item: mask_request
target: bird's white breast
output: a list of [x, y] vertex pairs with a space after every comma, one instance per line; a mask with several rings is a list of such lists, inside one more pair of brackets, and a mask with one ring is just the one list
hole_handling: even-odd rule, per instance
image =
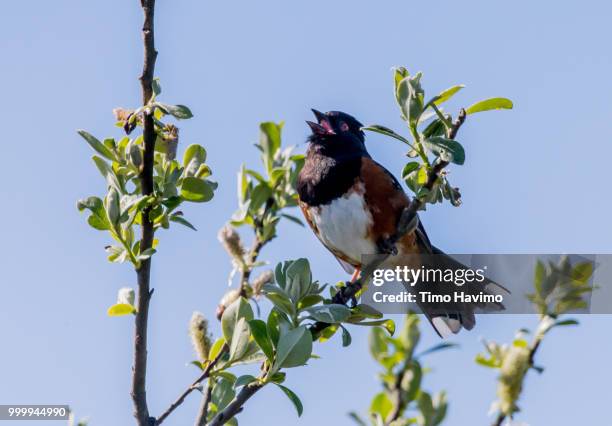
[[372, 223], [372, 217], [366, 205], [362, 191], [353, 191], [325, 205], [310, 208], [309, 213], [319, 231], [319, 237], [330, 250], [341, 253], [356, 264], [361, 263], [361, 255], [376, 253], [376, 247], [368, 238], [368, 232]]

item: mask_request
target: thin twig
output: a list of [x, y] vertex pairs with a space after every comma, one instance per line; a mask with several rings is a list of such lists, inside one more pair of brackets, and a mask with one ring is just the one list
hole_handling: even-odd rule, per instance
[[253, 268], [252, 266], [256, 261], [258, 257], [261, 250], [265, 244], [265, 242], [262, 242], [257, 235], [254, 238], [253, 244], [247, 256], [246, 261], [246, 266], [242, 272], [239, 285], [240, 285], [240, 293], [242, 297], [246, 297], [246, 291]]
[[213, 385], [211, 381], [209, 380], [205, 389], [202, 399], [200, 408], [197, 419], [195, 423], [196, 426], [205, 426], [207, 421], [209, 407], [212, 393]]
[[392, 395], [393, 401], [393, 406], [392, 410], [387, 417], [385, 425], [389, 425], [400, 417], [405, 408], [405, 403], [403, 399], [403, 392], [401, 386], [402, 380], [403, 382], [405, 376], [410, 370], [410, 366], [409, 362], [405, 362], [403, 366], [399, 372], [395, 376], [395, 380], [393, 386], [390, 390]]
[[[131, 394], [134, 406], [134, 415], [139, 426], [148, 426], [153, 422], [149, 415], [146, 394], [147, 340], [148, 314], [150, 300], [152, 293], [150, 286], [150, 280], [151, 258], [142, 261], [137, 271], [138, 292], [137, 311], [135, 319], [134, 354]], [[157, 53], [154, 44], [154, 14], [155, 0], [140, 0], [144, 15], [144, 22], [142, 31], [144, 48], [144, 63], [141, 78], [142, 98], [143, 106], [148, 103], [153, 93], [152, 84]], [[153, 118], [150, 112], [145, 112], [143, 122], [144, 126], [143, 137], [144, 146], [143, 163], [140, 174], [141, 191], [143, 195], [151, 195], [154, 190], [153, 177], [154, 151], [156, 136]], [[154, 226], [149, 217], [149, 208], [145, 208], [142, 214], [142, 232], [140, 246], [142, 252], [152, 247], [154, 235]]]
[[256, 382], [245, 386], [242, 389], [234, 399], [220, 412], [214, 417], [209, 426], [221, 426], [229, 421], [237, 414], [241, 412], [246, 401], [251, 398], [254, 394], [264, 386], [263, 384]]
[[[178, 397], [175, 401], [157, 420], [156, 425], [158, 425], [163, 421], [177, 408], [182, 404], [187, 396], [204, 380], [208, 377], [208, 371], [217, 363], [219, 359], [229, 351], [229, 345], [225, 344], [218, 355], [207, 367], [203, 374]], [[255, 263], [262, 249], [268, 241], [263, 242], [256, 236], [252, 246], [247, 256], [248, 264], [251, 265]], [[242, 296], [248, 283], [253, 268], [249, 266], [242, 271], [240, 279], [240, 290]], [[201, 420], [202, 414], [202, 409], [207, 408], [208, 401], [202, 400], [201, 409], [199, 415]], [[206, 399], [206, 394], [204, 394], [203, 399]]]
[[182, 404], [187, 396], [192, 392], [198, 388], [199, 384], [209, 377], [212, 370], [218, 363], [224, 355], [229, 349], [227, 345], [224, 345], [219, 353], [205, 368], [202, 374], [171, 404], [169, 408], [160, 415], [157, 419], [155, 425], [159, 425], [177, 408]]
[[[345, 305], [354, 298], [377, 268], [386, 261], [388, 257], [395, 253], [382, 253], [376, 257], [362, 269], [361, 274], [359, 279], [339, 289], [335, 296], [332, 299], [332, 303], [341, 304]], [[400, 217], [395, 234], [388, 238], [388, 243], [393, 247], [403, 237], [408, 233], [414, 231], [418, 225], [418, 219], [417, 212], [424, 206], [425, 202], [420, 199], [415, 197], [406, 209], [405, 208]], [[450, 163], [439, 160], [430, 170], [424, 188], [431, 191], [444, 168]], [[452, 126], [447, 133], [448, 138], [454, 139], [467, 116], [466, 111], [462, 108]], [[324, 329], [330, 326], [330, 324], [318, 321], [311, 326], [310, 330], [313, 336], [313, 340], [316, 340]]]

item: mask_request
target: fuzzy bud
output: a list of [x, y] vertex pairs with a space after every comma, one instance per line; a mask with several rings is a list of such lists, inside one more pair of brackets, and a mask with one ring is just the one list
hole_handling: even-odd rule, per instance
[[169, 159], [175, 159], [176, 155], [179, 138], [179, 130], [175, 125], [167, 124], [163, 130], [162, 136], [163, 150], [166, 154]]
[[225, 294], [220, 301], [216, 311], [216, 317], [220, 320], [226, 308], [230, 305], [236, 300], [240, 297], [240, 291], [236, 289], [232, 289]]
[[273, 272], [270, 270], [266, 270], [260, 274], [257, 278], [255, 278], [251, 285], [253, 290], [253, 294], [257, 297], [261, 295], [262, 289], [265, 284], [272, 283], [274, 278]]
[[244, 256], [245, 250], [243, 246], [239, 235], [234, 228], [229, 225], [226, 225], [219, 231], [218, 236], [219, 241], [221, 242], [225, 249], [235, 262], [239, 265], [244, 265]]
[[191, 318], [189, 328], [189, 332], [195, 352], [200, 360], [203, 361], [207, 359], [211, 344], [211, 340], [212, 336], [208, 333], [208, 322], [202, 314], [198, 312], [194, 312]]
[[511, 346], [506, 353], [503, 359], [500, 371], [497, 393], [499, 400], [499, 405], [501, 412], [507, 415], [511, 415], [519, 409], [516, 403], [520, 395], [522, 389], [523, 379], [529, 368], [529, 349], [519, 346]]
[[135, 293], [133, 289], [125, 287], [126, 288], [122, 288], [118, 291], [117, 302], [119, 304], [125, 304], [132, 305], [133, 307], [135, 300]]

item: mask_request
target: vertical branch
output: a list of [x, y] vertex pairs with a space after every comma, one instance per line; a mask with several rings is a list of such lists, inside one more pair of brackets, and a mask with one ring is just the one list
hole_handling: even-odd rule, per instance
[[212, 390], [213, 386], [211, 381], [209, 380], [203, 394], [201, 405], [199, 410], [198, 417], [195, 423], [196, 426], [205, 426], [207, 421], [208, 411], [211, 398]]
[[404, 376], [408, 373], [409, 369], [409, 363], [405, 362], [401, 369], [395, 376], [395, 380], [391, 389], [393, 407], [385, 422], [385, 425], [389, 425], [396, 420], [400, 418], [405, 408], [405, 402], [403, 398], [403, 394], [401, 386]]
[[[137, 275], [138, 289], [137, 311], [135, 319], [134, 352], [132, 387], [131, 395], [133, 400], [136, 420], [139, 426], [146, 426], [151, 425], [146, 396], [147, 340], [148, 314], [149, 304], [152, 293], [150, 286], [150, 279], [151, 257], [142, 262], [136, 271]], [[144, 22], [142, 31], [144, 48], [144, 63], [141, 77], [142, 99], [143, 105], [147, 105], [153, 94], [152, 84], [157, 53], [154, 44], [154, 12], [155, 0], [140, 0], [144, 15]], [[154, 189], [153, 179], [154, 151], [156, 136], [152, 111], [145, 110], [143, 119], [144, 125], [143, 138], [144, 144], [143, 163], [140, 173], [141, 191], [143, 195], [151, 195]], [[149, 217], [150, 208], [146, 208], [142, 215], [142, 230], [140, 246], [141, 252], [152, 247], [154, 232], [153, 224]]]

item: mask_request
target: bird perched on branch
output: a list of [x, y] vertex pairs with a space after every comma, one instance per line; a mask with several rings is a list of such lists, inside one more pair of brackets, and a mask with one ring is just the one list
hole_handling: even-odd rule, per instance
[[[323, 113], [313, 110], [317, 122], [307, 121], [312, 131], [308, 139], [309, 145], [304, 166], [299, 175], [297, 185], [300, 207], [308, 223], [320, 241], [332, 253], [347, 272], [353, 274], [351, 281], [358, 279], [362, 266], [362, 254], [390, 253], [389, 238], [395, 235], [402, 212], [410, 205], [410, 200], [395, 177], [381, 165], [372, 159], [366, 148], [362, 124], [349, 114], [337, 111]], [[475, 324], [474, 310], [478, 308], [499, 310], [504, 307], [483, 303], [456, 303], [440, 305], [421, 303], [420, 307], [438, 334], [444, 337], [457, 332], [462, 328], [471, 329]], [[399, 239], [395, 247], [399, 255], [417, 255], [438, 254], [443, 267], [455, 270], [466, 267], [432, 246], [421, 223]], [[442, 293], [450, 291], [448, 283], [428, 283], [428, 291]], [[504, 289], [488, 280], [479, 289], [488, 292]], [[422, 265], [410, 265], [417, 268]]]

